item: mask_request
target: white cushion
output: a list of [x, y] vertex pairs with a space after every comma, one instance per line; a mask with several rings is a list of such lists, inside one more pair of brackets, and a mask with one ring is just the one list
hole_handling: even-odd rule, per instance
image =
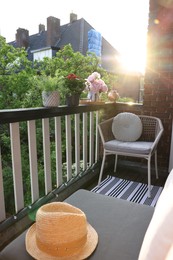
[[142, 133], [142, 123], [139, 117], [133, 113], [123, 112], [124, 113], [119, 113], [118, 115], [114, 117], [112, 125], [112, 131], [115, 138], [116, 139], [120, 141], [125, 141], [129, 142], [138, 140], [140, 137]]
[[172, 170], [168, 177], [163, 190], [160, 196], [155, 209], [152, 219], [146, 232], [140, 252], [138, 260], [151, 260], [151, 259], [155, 260], [171, 259], [167, 256], [171, 256], [172, 251], [168, 252], [171, 248], [173, 241], [173, 170]]
[[132, 142], [124, 142], [117, 140], [111, 140], [107, 142], [105, 142], [104, 147], [106, 150], [119, 152], [122, 153], [140, 154], [143, 155], [149, 154], [151, 151], [151, 150], [153, 143], [151, 142], [138, 141]]

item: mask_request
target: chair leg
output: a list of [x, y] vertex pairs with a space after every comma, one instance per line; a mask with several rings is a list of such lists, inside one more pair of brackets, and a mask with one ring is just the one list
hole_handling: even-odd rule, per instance
[[103, 157], [101, 168], [99, 177], [98, 186], [99, 186], [101, 181], [104, 167], [104, 166], [106, 155], [104, 150]]
[[118, 155], [116, 153], [115, 158], [114, 171], [115, 173], [117, 168]]
[[148, 198], [152, 197], [151, 196], [151, 157], [149, 157], [148, 160]]
[[156, 175], [156, 179], [158, 179], [158, 172], [157, 159], [157, 149], [155, 152], [155, 169]]

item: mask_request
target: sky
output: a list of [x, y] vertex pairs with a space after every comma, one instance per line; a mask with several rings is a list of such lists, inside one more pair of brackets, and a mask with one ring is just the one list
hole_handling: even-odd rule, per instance
[[76, 13], [78, 19], [83, 18], [96, 30], [100, 32], [103, 37], [121, 54], [123, 64], [130, 70], [144, 71], [146, 52], [146, 40], [148, 21], [149, 0], [108, 0], [104, 1], [96, 0], [60, 0], [62, 1], [54, 0], [45, 1], [41, 0], [32, 0], [28, 1], [18, 0], [1, 0], [0, 31], [0, 35], [6, 38], [6, 42], [14, 41], [17, 28], [23, 28], [28, 30], [30, 35], [37, 33], [39, 24], [44, 24], [46, 27], [47, 17], [52, 16], [59, 18], [61, 21], [61, 25], [69, 23], [70, 12]]

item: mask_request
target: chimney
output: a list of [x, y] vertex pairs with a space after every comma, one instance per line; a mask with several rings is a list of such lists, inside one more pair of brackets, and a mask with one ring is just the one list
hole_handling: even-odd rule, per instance
[[29, 31], [25, 29], [21, 28], [18, 28], [17, 30], [16, 37], [16, 41], [17, 47], [21, 47], [19, 48], [23, 47], [27, 48], [29, 45]]
[[39, 33], [46, 31], [45, 30], [45, 25], [41, 24], [39, 24]]
[[47, 46], [55, 46], [57, 42], [60, 38], [60, 19], [59, 19], [51, 16], [47, 18]]
[[70, 23], [72, 23], [77, 20], [77, 15], [73, 13], [70, 13]]

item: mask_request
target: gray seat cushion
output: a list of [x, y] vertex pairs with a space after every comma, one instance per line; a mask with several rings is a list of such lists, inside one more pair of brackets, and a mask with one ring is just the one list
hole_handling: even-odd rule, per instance
[[[84, 211], [90, 224], [95, 228], [99, 237], [98, 245], [94, 253], [88, 258], [94, 260], [137, 260], [144, 236], [154, 211], [153, 207], [138, 204], [120, 199], [113, 198], [84, 190], [79, 190], [69, 197], [66, 201]], [[29, 260], [34, 259], [25, 251], [25, 232], [6, 247], [0, 254], [1, 260]]]
[[137, 141], [133, 142], [129, 142], [114, 140], [110, 140], [112, 141], [109, 141], [104, 144], [104, 148], [107, 150], [121, 152], [126, 153], [139, 154], [143, 155], [148, 154], [150, 153], [153, 142]]

